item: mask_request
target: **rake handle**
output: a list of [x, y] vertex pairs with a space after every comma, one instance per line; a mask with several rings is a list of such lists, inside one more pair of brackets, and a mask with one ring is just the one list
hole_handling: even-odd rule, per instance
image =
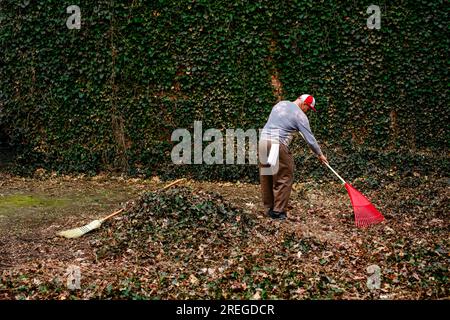
[[340, 179], [343, 185], [344, 184], [345, 186], [346, 182], [331, 166], [326, 162], [325, 163], [325, 164], [339, 179]]
[[[124, 211], [124, 208], [123, 208], [119, 210], [118, 210], [103, 218], [100, 220], [103, 222], [119, 214]], [[181, 178], [169, 184], [161, 189], [162, 190], [164, 190], [184, 180], [185, 180], [185, 178]]]

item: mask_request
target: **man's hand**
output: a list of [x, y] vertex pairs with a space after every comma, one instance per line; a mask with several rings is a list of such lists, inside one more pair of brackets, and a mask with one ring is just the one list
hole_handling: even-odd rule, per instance
[[328, 161], [326, 157], [322, 154], [323, 155], [321, 155], [318, 157], [322, 164], [324, 164], [328, 163]]

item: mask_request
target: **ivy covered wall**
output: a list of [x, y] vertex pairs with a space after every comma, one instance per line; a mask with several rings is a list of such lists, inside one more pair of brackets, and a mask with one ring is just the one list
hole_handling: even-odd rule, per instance
[[[447, 1], [378, 1], [381, 11], [381, 28], [372, 30], [367, 28], [367, 1], [287, 1], [214, 1], [210, 0], [108, 1], [45, 0], [23, 1], [1, 0], [0, 6], [0, 127], [18, 149], [18, 163], [27, 166], [38, 166], [61, 171], [95, 172], [99, 170], [119, 170], [131, 173], [141, 170], [151, 174], [170, 167], [171, 133], [176, 128], [192, 129], [194, 120], [203, 120], [203, 128], [261, 128], [278, 99], [294, 100], [301, 93], [310, 93], [316, 97], [318, 113], [310, 116], [311, 127], [326, 153], [335, 155], [335, 148], [345, 148], [368, 155], [392, 153], [401, 163], [401, 153], [407, 158], [416, 153], [447, 155], [448, 149], [448, 19]], [[65, 9], [71, 5], [78, 5], [81, 11], [81, 29], [68, 29], [66, 22], [70, 15]], [[236, 172], [224, 174], [236, 177], [246, 174], [246, 168]], [[297, 143], [293, 146], [304, 151], [305, 145]], [[184, 173], [192, 169], [183, 167]]]

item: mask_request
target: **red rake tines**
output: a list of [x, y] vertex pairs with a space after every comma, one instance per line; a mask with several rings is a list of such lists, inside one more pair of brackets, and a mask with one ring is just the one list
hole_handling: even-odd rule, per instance
[[371, 225], [376, 224], [384, 220], [383, 216], [361, 193], [349, 184], [345, 182], [345, 187], [347, 190], [350, 197], [354, 212], [355, 220], [355, 225], [360, 228], [365, 228]]
[[384, 220], [383, 216], [363, 195], [344, 180], [326, 161], [326, 166], [338, 177], [345, 186], [349, 194], [354, 211], [355, 218], [355, 222], [356, 226], [360, 228], [364, 228], [374, 224], [376, 224]]

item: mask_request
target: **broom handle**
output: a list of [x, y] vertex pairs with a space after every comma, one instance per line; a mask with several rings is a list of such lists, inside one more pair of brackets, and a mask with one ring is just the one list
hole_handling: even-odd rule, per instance
[[107, 220], [117, 215], [123, 211], [124, 211], [124, 208], [121, 209], [101, 219], [102, 222]]
[[[102, 223], [103, 222], [117, 215], [123, 211], [124, 211], [124, 208], [123, 208], [119, 210], [114, 212], [111, 214], [101, 219]], [[162, 188], [162, 190], [164, 190], [186, 179], [184, 178], [180, 178], [182, 179], [179, 179]]]
[[173, 185], [174, 185], [186, 179], [184, 178], [180, 178], [182, 179], [179, 179], [173, 182], [162, 188], [162, 190], [164, 190], [172, 186]]
[[344, 185], [345, 185], [346, 182], [345, 181], [331, 166], [327, 163], [325, 163], [328, 168], [339, 178]]

